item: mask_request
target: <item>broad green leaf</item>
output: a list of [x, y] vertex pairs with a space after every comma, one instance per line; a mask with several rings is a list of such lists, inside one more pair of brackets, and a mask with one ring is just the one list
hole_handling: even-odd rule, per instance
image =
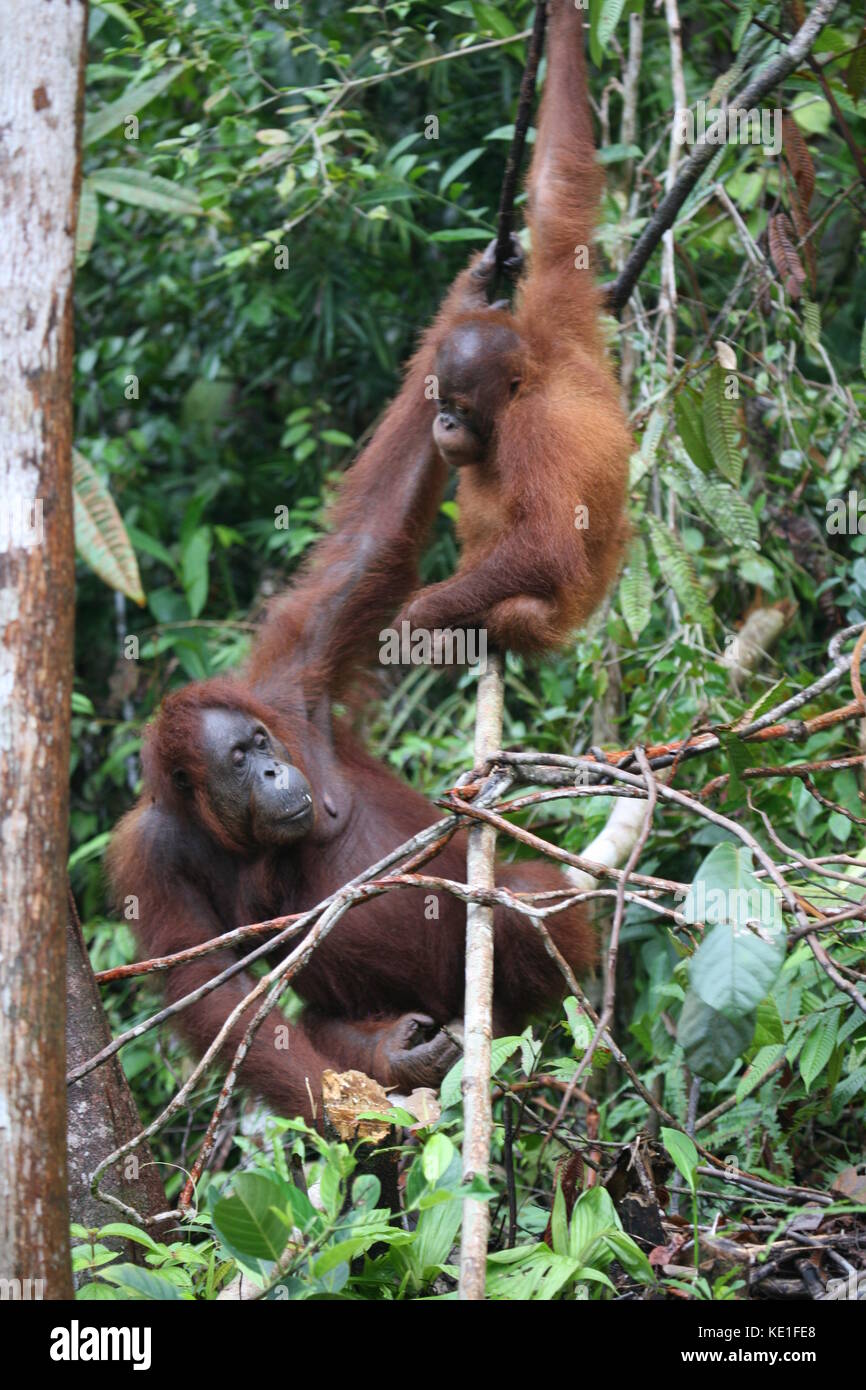
[[192, 616], [198, 617], [206, 602], [209, 584], [209, 559], [212, 541], [210, 527], [198, 527], [183, 547], [181, 567], [182, 581]]
[[678, 467], [686, 476], [693, 496], [702, 514], [721, 535], [732, 544], [757, 546], [760, 538], [759, 524], [752, 508], [739, 491], [717, 478], [707, 477], [690, 461]]
[[623, 1231], [605, 1234], [605, 1243], [629, 1275], [634, 1278], [646, 1283], [655, 1283], [655, 1277], [648, 1258], [632, 1238]]
[[689, 924], [733, 922], [741, 926], [756, 919], [770, 930], [781, 930], [782, 920], [777, 896], [765, 880], [757, 880], [751, 868], [751, 858], [749, 850], [729, 841], [725, 841], [714, 846], [698, 868], [681, 909], [684, 918]]
[[421, 1211], [415, 1233], [413, 1245], [413, 1254], [422, 1272], [422, 1276], [426, 1281], [445, 1262], [455, 1241], [462, 1219], [462, 1200], [452, 1199]]
[[200, 216], [204, 214], [196, 193], [167, 179], [135, 169], [127, 170], [115, 167], [93, 171], [89, 176], [89, 182], [92, 188], [106, 197], [126, 202], [151, 211], [159, 211], [179, 216]]
[[[463, 1075], [463, 1058], [461, 1058], [447, 1074], [443, 1081], [440, 1092], [440, 1097], [443, 1110], [460, 1101]], [[520, 1046], [523, 1040], [520, 1036], [509, 1036], [493, 1040], [491, 1047], [491, 1075], [495, 1075], [508, 1059]]]
[[82, 141], [84, 146], [91, 144], [123, 122], [128, 117], [135, 114], [168, 87], [183, 68], [179, 64], [165, 68], [144, 82], [128, 87], [121, 97], [98, 110], [87, 115], [83, 124]]
[[233, 1180], [233, 1195], [220, 1198], [214, 1208], [213, 1221], [218, 1234], [235, 1250], [244, 1256], [274, 1260], [279, 1258], [287, 1242], [286, 1226], [279, 1213], [286, 1207], [281, 1187], [260, 1173], [247, 1172], [237, 1174]]
[[701, 472], [707, 474], [712, 471], [712, 458], [705, 437], [700, 398], [692, 388], [686, 387], [676, 395], [674, 408], [678, 434], [685, 449], [693, 463]]
[[88, 179], [84, 179], [81, 188], [76, 234], [75, 251], [76, 268], [80, 268], [88, 259], [96, 234], [99, 217], [99, 208], [98, 199]]
[[480, 27], [491, 30], [495, 35], [501, 38], [506, 38], [515, 32], [514, 24], [497, 6], [483, 2], [483, 0], [473, 0], [472, 8], [475, 14]]
[[785, 1049], [784, 1043], [761, 1047], [754, 1057], [748, 1069], [740, 1079], [737, 1086], [736, 1097], [738, 1103], [744, 1099], [761, 1084], [770, 1069], [784, 1053]]
[[677, 1027], [677, 1036], [684, 1053], [684, 1060], [692, 1072], [711, 1081], [719, 1081], [725, 1076], [734, 1062], [748, 1047], [754, 1031], [754, 1015], [731, 1019], [713, 1009], [702, 1000], [693, 989], [687, 992]]
[[451, 164], [441, 178], [439, 183], [438, 190], [440, 196], [444, 196], [452, 183], [456, 182], [459, 178], [484, 152], [483, 148], [475, 148], [465, 152]]
[[421, 1160], [423, 1173], [428, 1183], [435, 1183], [446, 1173], [455, 1155], [456, 1150], [451, 1140], [444, 1133], [435, 1133], [427, 1142], [424, 1147]]
[[752, 20], [753, 10], [752, 0], [746, 0], [741, 9], [736, 19], [732, 35], [731, 44], [733, 52], [738, 52], [744, 36]]
[[709, 372], [703, 394], [703, 420], [705, 437], [717, 469], [733, 486], [739, 486], [743, 465], [735, 414], [735, 401], [725, 395], [726, 374], [719, 365], [714, 365]]
[[698, 580], [692, 558], [684, 548], [681, 539], [655, 516], [648, 512], [646, 517], [653, 549], [662, 577], [676, 596], [686, 616], [695, 620], [704, 628], [711, 629], [714, 625], [714, 615]]
[[569, 1255], [569, 1230], [565, 1199], [561, 1183], [557, 1181], [551, 1217], [551, 1242], [554, 1253], [561, 1255]]
[[784, 962], [786, 938], [778, 899], [768, 884], [755, 878], [746, 851], [730, 842], [716, 845], [699, 868], [682, 909], [686, 921], [712, 926], [692, 959], [690, 974], [691, 987], [707, 1005], [731, 1018], [752, 1014], [771, 988]]
[[645, 543], [636, 537], [629, 549], [625, 571], [620, 581], [618, 593], [621, 610], [632, 637], [636, 640], [648, 624], [652, 613], [652, 586]]
[[711, 1007], [731, 1018], [753, 1013], [757, 1005], [775, 982], [785, 958], [785, 935], [778, 932], [772, 939], [762, 938], [754, 930], [724, 923], [712, 928], [693, 957], [691, 968], [691, 983], [694, 990]]
[[800, 1072], [807, 1092], [826, 1066], [834, 1049], [838, 1032], [839, 1016], [837, 1009], [829, 1012], [809, 1034], [804, 1044], [798, 1060]]
[[783, 1023], [776, 1002], [771, 996], [761, 1001], [757, 1009], [756, 1028], [753, 1043], [755, 1047], [759, 1049], [785, 1043], [785, 1039]]
[[191, 1293], [179, 1287], [168, 1279], [156, 1273], [132, 1264], [122, 1264], [100, 1271], [100, 1277], [118, 1286], [133, 1291], [139, 1298], [149, 1301], [189, 1301], [194, 1297]]
[[699, 1160], [698, 1150], [690, 1137], [680, 1131], [665, 1127], [662, 1127], [660, 1132], [663, 1144], [691, 1191], [695, 1192], [696, 1182], [696, 1172]]
[[606, 50], [616, 29], [625, 7], [625, 0], [601, 0], [601, 4], [593, 4], [591, 12], [590, 41], [591, 54], [594, 65], [600, 66]]

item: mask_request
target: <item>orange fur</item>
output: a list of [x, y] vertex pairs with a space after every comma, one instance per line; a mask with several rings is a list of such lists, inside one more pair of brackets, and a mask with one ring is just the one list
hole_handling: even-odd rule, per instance
[[[458, 490], [461, 561], [454, 577], [419, 592], [405, 612], [414, 626], [428, 629], [484, 625], [492, 642], [528, 654], [561, 645], [599, 603], [616, 575], [627, 534], [625, 507], [631, 440], [599, 329], [600, 296], [591, 268], [575, 268], [576, 250], [590, 247], [602, 179], [595, 161], [585, 73], [581, 19], [571, 0], [554, 0], [550, 24], [548, 75], [541, 107], [535, 151], [528, 181], [532, 248], [529, 273], [513, 312], [477, 308], [454, 315], [445, 332], [475, 324], [483, 336], [492, 324], [512, 330], [521, 341], [520, 387], [501, 411], [483, 457], [461, 468]], [[502, 365], [489, 353], [491, 392]], [[586, 508], [587, 529], [579, 529], [577, 508]]]

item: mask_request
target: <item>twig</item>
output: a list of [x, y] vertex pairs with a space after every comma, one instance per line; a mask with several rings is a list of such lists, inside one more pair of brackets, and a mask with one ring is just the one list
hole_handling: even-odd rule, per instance
[[[667, 375], [674, 376], [677, 321], [677, 295], [674, 232], [669, 228], [662, 236], [662, 260], [659, 305], [665, 325]], [[682, 36], [677, 0], [665, 0], [665, 12], [669, 35], [671, 78], [675, 110], [684, 110], [688, 103], [683, 67]], [[665, 177], [665, 188], [668, 192], [674, 185], [683, 147], [677, 139], [677, 124], [675, 119], [671, 126], [667, 169]]]
[[554, 1120], [545, 1137], [544, 1146], [549, 1142], [564, 1117], [574, 1091], [582, 1076], [588, 1069], [600, 1040], [606, 1035], [613, 1018], [616, 988], [616, 971], [620, 931], [624, 915], [626, 885], [642, 853], [650, 831], [657, 801], [656, 783], [643, 750], [638, 747], [636, 755], [647, 786], [647, 803], [642, 827], [631, 850], [625, 867], [618, 880], [616, 902], [608, 949], [607, 968], [603, 1006], [592, 1039], [570, 1081]]
[[[611, 312], [618, 314], [628, 299], [641, 273], [665, 231], [672, 226], [687, 197], [716, 153], [718, 147], [703, 140], [696, 145], [683, 165], [675, 182], [640, 235], [622, 270], [607, 292], [606, 300]], [[810, 15], [783, 52], [771, 59], [761, 72], [755, 75], [729, 105], [733, 108], [748, 110], [759, 105], [771, 91], [800, 65], [835, 10], [838, 0], [818, 0]]]

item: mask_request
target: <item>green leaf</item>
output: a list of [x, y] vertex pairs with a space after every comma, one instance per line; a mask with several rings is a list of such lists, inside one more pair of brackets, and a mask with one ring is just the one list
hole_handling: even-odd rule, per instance
[[444, 229], [431, 234], [429, 240], [433, 242], [442, 243], [466, 241], [488, 241], [492, 238], [490, 229], [466, 227], [464, 228]]
[[738, 1104], [762, 1083], [770, 1069], [784, 1053], [785, 1049], [784, 1043], [761, 1047], [754, 1057], [749, 1067], [737, 1084], [736, 1097]]
[[781, 933], [773, 941], [763, 940], [755, 932], [725, 923], [717, 926], [708, 933], [692, 960], [691, 969], [691, 986], [704, 1002], [729, 1018], [752, 1014], [757, 1005], [776, 980], [785, 958], [785, 938]]
[[76, 268], [79, 268], [86, 263], [94, 242], [99, 220], [99, 209], [98, 198], [88, 179], [84, 179], [81, 187], [76, 234], [75, 251]]
[[701, 512], [710, 524], [730, 543], [739, 546], [744, 544], [757, 546], [760, 539], [759, 525], [753, 509], [737, 490], [719, 479], [706, 476], [690, 461], [680, 467], [687, 479], [693, 496]]
[[82, 144], [87, 147], [120, 124], [128, 117], [135, 114], [168, 87], [182, 70], [181, 64], [168, 67], [141, 83], [128, 87], [118, 99], [85, 117], [82, 134]]
[[[108, 16], [114, 17], [119, 22], [143, 44], [145, 41], [143, 32], [138, 24], [128, 13], [124, 6], [116, 0], [97, 0], [98, 10]], [[93, 14], [93, 6], [90, 13]]]
[[762, 1048], [784, 1043], [785, 1039], [783, 1023], [774, 998], [769, 997], [761, 1001], [757, 1009], [756, 1028], [753, 1042], [755, 1047]]
[[598, 22], [591, 22], [590, 39], [593, 63], [599, 67], [605, 52], [616, 29], [625, 7], [625, 0], [602, 0], [601, 5], [596, 4], [592, 6], [591, 19]]
[[421, 1211], [415, 1233], [413, 1244], [413, 1254], [425, 1280], [431, 1277], [446, 1260], [455, 1241], [462, 1219], [462, 1200], [456, 1199], [438, 1203]]
[[144, 606], [145, 598], [134, 552], [122, 520], [106, 485], [83, 454], [73, 449], [73, 492], [75, 543], [80, 556], [109, 587], [124, 594], [139, 606]]
[[480, 27], [491, 31], [500, 38], [506, 38], [515, 33], [515, 28], [509, 17], [493, 4], [483, 3], [483, 0], [473, 0], [472, 8]]
[[696, 1187], [696, 1172], [699, 1160], [698, 1150], [689, 1136], [680, 1131], [662, 1126], [660, 1133], [663, 1144], [693, 1194]]
[[442, 176], [439, 183], [438, 190], [440, 196], [444, 196], [452, 183], [456, 182], [459, 178], [485, 151], [481, 148], [474, 148], [465, 152], [451, 164]]
[[192, 617], [198, 617], [203, 609], [206, 601], [209, 585], [209, 559], [212, 541], [212, 535], [209, 527], [204, 526], [196, 529], [183, 546], [181, 565], [181, 577]]
[[140, 1244], [155, 1254], [168, 1254], [166, 1246], [158, 1243], [147, 1233], [137, 1227], [125, 1222], [114, 1222], [100, 1228], [99, 1234], [101, 1238], [116, 1237]]
[[786, 937], [778, 899], [768, 885], [754, 877], [746, 850], [728, 842], [716, 845], [701, 864], [681, 910], [688, 923], [704, 922], [712, 926], [691, 961], [690, 986], [709, 1007], [733, 1019], [752, 1013], [769, 992], [785, 960]]
[[681, 539], [655, 516], [648, 512], [646, 517], [653, 549], [662, 577], [675, 594], [686, 615], [700, 623], [703, 628], [710, 629], [714, 626], [714, 615], [700, 585], [691, 556], [684, 548]]
[[220, 1198], [214, 1207], [213, 1218], [214, 1226], [219, 1234], [233, 1249], [245, 1256], [270, 1260], [277, 1260], [285, 1247], [287, 1239], [286, 1226], [280, 1215], [286, 1206], [281, 1187], [258, 1172], [238, 1173], [233, 1180], [234, 1195]]
[[725, 395], [725, 380], [726, 374], [720, 366], [714, 365], [709, 372], [703, 395], [703, 418], [705, 437], [716, 466], [725, 478], [735, 486], [739, 486], [743, 464], [735, 415], [735, 402]]
[[[460, 1100], [463, 1074], [463, 1058], [461, 1058], [447, 1074], [442, 1083], [440, 1097], [443, 1110], [455, 1104]], [[520, 1036], [509, 1036], [493, 1040], [491, 1047], [491, 1075], [495, 1075], [508, 1059], [520, 1046], [523, 1040]]]
[[801, 309], [803, 321], [804, 338], [811, 346], [816, 347], [820, 344], [821, 334], [821, 318], [820, 305], [804, 296], [801, 300]]
[[804, 1044], [798, 1060], [799, 1069], [807, 1092], [826, 1066], [834, 1049], [838, 1032], [839, 1018], [839, 1010], [831, 1010], [809, 1034]]
[[202, 216], [204, 211], [200, 204], [196, 193], [167, 179], [134, 169], [107, 168], [93, 172], [88, 176], [91, 188], [107, 197], [153, 211], [160, 211], [179, 216]]
[[633, 1239], [623, 1231], [605, 1234], [604, 1240], [607, 1246], [630, 1276], [642, 1282], [655, 1283], [655, 1275], [647, 1257]]
[[121, 1264], [99, 1271], [100, 1278], [130, 1291], [139, 1298], [149, 1301], [189, 1301], [194, 1297], [191, 1293], [179, 1287], [168, 1279], [156, 1273], [132, 1264]]
[[687, 993], [677, 1026], [677, 1036], [684, 1053], [684, 1060], [692, 1072], [710, 1081], [719, 1081], [725, 1076], [734, 1062], [748, 1047], [754, 1031], [754, 1015], [731, 1019], [713, 1009], [700, 998], [691, 988]]
[[744, 36], [751, 22], [753, 13], [753, 6], [750, 0], [745, 1], [736, 19], [732, 36], [731, 45], [734, 52], [739, 50]]
[[132, 543], [138, 551], [142, 551], [166, 566], [170, 571], [175, 572], [175, 561], [170, 551], [157, 540], [133, 525], [129, 525], [128, 534]]
[[456, 1150], [451, 1140], [444, 1133], [435, 1133], [425, 1144], [421, 1157], [423, 1174], [428, 1183], [434, 1183], [446, 1173], [455, 1156]]
[[704, 474], [712, 471], [712, 459], [705, 438], [700, 398], [692, 388], [686, 387], [677, 394], [674, 407], [678, 433], [681, 441], [693, 464]]
[[561, 1255], [569, 1255], [569, 1237], [568, 1220], [565, 1199], [561, 1183], [557, 1181], [551, 1217], [551, 1242], [554, 1253]]
[[652, 587], [645, 543], [636, 537], [629, 549], [625, 571], [620, 581], [618, 592], [621, 611], [632, 636], [636, 641], [652, 618]]

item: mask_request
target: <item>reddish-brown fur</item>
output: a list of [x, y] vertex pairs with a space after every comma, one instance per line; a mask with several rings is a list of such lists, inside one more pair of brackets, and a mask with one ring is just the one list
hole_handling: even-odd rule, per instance
[[[459, 316], [480, 306], [483, 289], [471, 267], [459, 276], [409, 367], [402, 389], [345, 481], [331, 534], [320, 542], [293, 588], [271, 605], [243, 675], [196, 684], [168, 697], [146, 738], [142, 798], [116, 829], [108, 865], [116, 901], [134, 912], [143, 949], [152, 957], [182, 950], [243, 924], [309, 908], [438, 817], [431, 805], [367, 753], [345, 725], [331, 726], [330, 699], [344, 696], [356, 672], [372, 662], [381, 628], [415, 585], [418, 556], [444, 485], [446, 469], [431, 441], [435, 404], [425, 391], [438, 345]], [[522, 391], [496, 449], [509, 509], [525, 498], [525, 520], [499, 547], [492, 573], [528, 575], [516, 592], [535, 593], [527, 578], [549, 559], [559, 575], [563, 556], [550, 550], [549, 535], [570, 525], [575, 501], [590, 500], [591, 532], [583, 552], [579, 609], [603, 588], [615, 564], [621, 520], [619, 453], [626, 445], [595, 329], [596, 300], [587, 275], [568, 271], [563, 252], [589, 223], [583, 202], [571, 201], [581, 179], [597, 186], [589, 133], [564, 113], [551, 125], [550, 103], [584, 113], [584, 96], [575, 62], [566, 74], [552, 64], [533, 171], [535, 262], [516, 318], [540, 372], [537, 389]], [[463, 1012], [465, 907], [449, 894], [439, 894], [436, 917], [424, 890], [399, 888], [351, 910], [317, 949], [293, 983], [308, 1006], [285, 1051], [274, 1046], [286, 1019], [276, 1012], [262, 1024], [245, 1062], [242, 1077], [284, 1113], [310, 1115], [324, 1066], [358, 1067], [390, 1085], [394, 1080], [385, 1045], [400, 1015], [420, 1010], [442, 1025]], [[313, 831], [287, 849], [240, 847], [228, 837], [209, 804], [200, 734], [202, 711], [217, 706], [245, 711], [268, 727], [309, 779], [316, 809]], [[510, 1031], [563, 994], [563, 978], [528, 921], [511, 910], [495, 912], [494, 1028]], [[179, 1015], [179, 1023], [198, 1051], [205, 1049], [250, 985], [237, 974]], [[576, 972], [586, 971], [594, 955], [593, 933], [579, 910], [569, 909], [547, 919], [552, 938]], [[166, 976], [170, 1001], [199, 987], [237, 960], [226, 950], [171, 969]], [[545, 862], [498, 867], [497, 881], [515, 890], [561, 889], [560, 872]], [[429, 872], [464, 881], [465, 842], [457, 836], [429, 866]], [[550, 373], [550, 356], [565, 344], [568, 357]], [[575, 342], [574, 314], [587, 318], [580, 343]], [[472, 526], [472, 506], [464, 507], [464, 542]], [[176, 786], [176, 771], [184, 771], [192, 793]], [[598, 533], [604, 517], [612, 530], [605, 546]], [[530, 452], [542, 439], [543, 467]], [[229, 1048], [241, 1039], [243, 1024], [230, 1035]], [[567, 463], [572, 453], [582, 462], [574, 474]], [[543, 517], [545, 539], [534, 531]]]
[[[347, 731], [338, 727], [332, 744], [311, 724], [272, 704], [263, 711], [247, 682], [222, 680], [191, 686], [168, 698], [146, 741], [146, 787], [138, 806], [120, 823], [110, 850], [110, 872], [119, 904], [137, 898], [137, 930], [147, 955], [165, 955], [205, 941], [239, 925], [310, 907], [437, 817], [426, 801], [366, 753]], [[289, 1050], [276, 1050], [275, 1039], [286, 1018], [276, 1012], [260, 1028], [242, 1073], [246, 1083], [266, 1095], [282, 1113], [310, 1115], [324, 1066], [357, 1067], [390, 1085], [395, 1079], [377, 1056], [377, 1044], [399, 1015], [418, 1009], [442, 1025], [462, 1013], [465, 907], [448, 894], [438, 894], [438, 918], [424, 915], [429, 899], [421, 889], [399, 889], [357, 907], [340, 920], [293, 983], [309, 1007], [300, 1027], [291, 1028]], [[198, 720], [203, 709], [226, 703], [262, 718], [303, 768], [313, 788], [317, 822], [309, 836], [287, 850], [239, 853], [209, 815], [196, 758]], [[515, 912], [496, 910], [495, 1029], [499, 1033], [521, 1027], [526, 1018], [562, 995], [562, 978], [530, 925]], [[205, 1049], [250, 985], [237, 975], [185, 1011], [178, 1022], [198, 1052]], [[556, 944], [577, 971], [585, 971], [593, 957], [593, 935], [577, 910], [567, 910], [548, 921]], [[167, 997], [173, 1001], [211, 979], [236, 959], [227, 951], [173, 968], [167, 975]], [[563, 888], [558, 870], [540, 862], [500, 867], [498, 881], [516, 890]], [[429, 872], [464, 881], [466, 844], [460, 836], [431, 862]], [[193, 812], [166, 776], [175, 765], [183, 767], [197, 793]], [[321, 805], [324, 792], [337, 801], [338, 817], [332, 820]], [[236, 1028], [230, 1042], [238, 1043], [243, 1028]]]
[[[454, 316], [450, 328], [473, 323], [487, 333], [492, 322], [515, 333], [522, 344], [518, 360], [519, 390], [503, 407], [484, 458], [461, 468], [458, 487], [460, 562], [455, 576], [418, 594], [404, 612], [414, 627], [434, 629], [484, 626], [492, 642], [526, 654], [561, 645], [600, 602], [616, 574], [627, 532], [624, 512], [631, 441], [599, 328], [599, 295], [591, 268], [575, 268], [575, 250], [590, 247], [602, 180], [595, 158], [584, 65], [581, 16], [571, 0], [553, 0], [549, 28], [548, 69], [529, 181], [529, 221], [532, 239], [529, 273], [513, 312], [476, 310]], [[492, 386], [501, 367], [492, 351], [487, 360]], [[576, 527], [576, 507], [586, 507], [586, 529]]]

